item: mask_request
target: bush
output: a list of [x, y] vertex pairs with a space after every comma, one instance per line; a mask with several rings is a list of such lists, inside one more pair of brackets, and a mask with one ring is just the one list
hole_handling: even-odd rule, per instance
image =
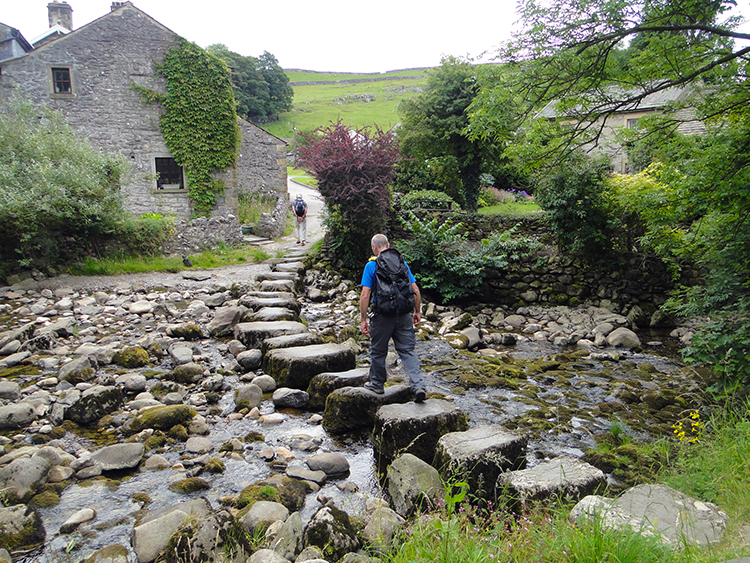
[[506, 262], [515, 262], [527, 257], [544, 248], [544, 245], [532, 237], [515, 236], [521, 224], [517, 224], [513, 228], [501, 233], [494, 233], [487, 239], [482, 240], [482, 244], [486, 255], [499, 259]]
[[85, 249], [94, 237], [113, 233], [118, 222], [124, 217], [123, 200], [120, 190], [121, 178], [126, 171], [125, 161], [120, 157], [101, 153], [76, 136], [61, 114], [19, 99], [10, 102], [7, 112], [0, 114], [0, 238], [3, 242], [0, 252], [3, 259], [12, 260], [27, 268], [34, 257], [46, 264], [55, 264], [70, 257], [60, 256], [60, 239], [72, 237], [85, 242], [74, 246], [80, 251]]
[[124, 246], [123, 251], [128, 254], [146, 256], [152, 256], [158, 254], [162, 246], [174, 232], [174, 218], [155, 213], [148, 213], [137, 217], [127, 216], [117, 225], [117, 240]]

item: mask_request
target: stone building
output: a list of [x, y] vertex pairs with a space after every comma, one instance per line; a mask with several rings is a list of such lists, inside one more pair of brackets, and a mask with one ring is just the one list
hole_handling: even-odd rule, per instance
[[[78, 29], [72, 30], [72, 7], [65, 2], [53, 2], [48, 5], [50, 30], [34, 42], [21, 43], [14, 29], [0, 23], [0, 29], [9, 39], [5, 57], [0, 54], [0, 106], [18, 92], [26, 99], [62, 112], [74, 130], [100, 150], [123, 155], [133, 166], [124, 186], [129, 211], [135, 215], [151, 212], [172, 213], [181, 218], [191, 218], [193, 209], [187, 193], [184, 172], [169, 152], [159, 126], [161, 105], [144, 103], [133, 86], [138, 85], [160, 92], [166, 92], [166, 81], [156, 72], [155, 65], [164, 60], [167, 50], [178, 44], [179, 36], [129, 2], [113, 2], [109, 13]], [[286, 193], [286, 142], [239, 118], [242, 139], [235, 166], [214, 175], [225, 182], [226, 191], [212, 212], [215, 216], [237, 213], [238, 191], [255, 188]]]

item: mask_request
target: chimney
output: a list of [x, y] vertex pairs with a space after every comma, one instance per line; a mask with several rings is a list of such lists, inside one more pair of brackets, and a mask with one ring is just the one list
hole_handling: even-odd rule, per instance
[[48, 13], [49, 27], [54, 27], [55, 25], [59, 25], [71, 31], [73, 30], [72, 17], [72, 8], [64, 0], [61, 2], [50, 2], [48, 5]]
[[126, 2], [127, 1], [113, 1], [111, 4], [111, 12], [116, 10], [123, 6]]

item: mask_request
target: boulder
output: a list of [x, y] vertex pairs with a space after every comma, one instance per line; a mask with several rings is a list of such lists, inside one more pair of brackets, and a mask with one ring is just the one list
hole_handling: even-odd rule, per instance
[[264, 356], [269, 350], [280, 348], [287, 348], [299, 346], [304, 346], [320, 344], [322, 339], [316, 334], [305, 332], [306, 333], [293, 334], [264, 339], [261, 349]]
[[292, 321], [277, 321], [273, 322], [250, 322], [237, 324], [234, 328], [234, 337], [248, 348], [261, 348], [262, 343], [265, 339], [288, 335], [306, 333], [308, 328], [300, 322]]
[[602, 471], [595, 467], [574, 457], [565, 455], [542, 463], [532, 468], [507, 472], [500, 475], [497, 484], [498, 488], [504, 489], [521, 503], [534, 500], [541, 500], [553, 497], [577, 500], [587, 495], [592, 494], [606, 485], [606, 477]]
[[138, 466], [142, 459], [146, 449], [142, 443], [135, 442], [133, 443], [125, 443], [106, 446], [95, 452], [92, 456], [92, 460], [102, 467], [102, 471], [113, 471], [117, 470], [130, 469]]
[[139, 563], [149, 563], [155, 560], [159, 555], [167, 546], [170, 538], [177, 530], [182, 521], [186, 518], [188, 514], [180, 510], [174, 510], [158, 518], [146, 522], [134, 527], [132, 531], [132, 546]]
[[354, 353], [350, 347], [338, 344], [320, 344], [308, 346], [270, 350], [264, 358], [263, 371], [275, 378], [278, 385], [299, 389], [307, 389], [312, 378], [317, 374], [328, 371], [343, 371], [355, 368], [356, 358]]
[[88, 425], [98, 420], [105, 415], [117, 410], [122, 407], [124, 400], [121, 388], [113, 386], [104, 386], [98, 385], [85, 390], [76, 401], [71, 404], [65, 411], [65, 418], [81, 425]]
[[435, 468], [413, 455], [408, 453], [399, 456], [387, 467], [387, 477], [388, 489], [395, 511], [404, 517], [408, 517], [419, 508], [429, 509], [437, 506], [444, 497], [445, 493], [442, 481], [438, 472]]
[[278, 308], [290, 310], [299, 316], [301, 309], [299, 302], [293, 297], [286, 295], [280, 295], [272, 297], [261, 297], [250, 295], [246, 295], [239, 299], [239, 304], [244, 306], [254, 312], [259, 311], [264, 308]]
[[361, 387], [365, 382], [369, 380], [369, 368], [355, 368], [355, 369], [339, 372], [326, 372], [318, 374], [312, 378], [307, 389], [310, 399], [310, 407], [317, 410], [322, 410], [325, 406], [325, 402], [327, 398], [334, 390], [346, 387]]
[[168, 378], [179, 383], [188, 384], [192, 384], [198, 382], [203, 377], [204, 367], [199, 364], [190, 360], [190, 362], [175, 366]]
[[262, 361], [262, 352], [258, 349], [251, 349], [240, 352], [236, 357], [236, 359], [245, 372], [255, 371], [260, 368]]
[[220, 307], [215, 310], [214, 317], [208, 325], [207, 330], [210, 336], [215, 338], [219, 338], [232, 335], [234, 330], [235, 325], [239, 322], [244, 309], [240, 307], [235, 307], [230, 306], [226, 307]]
[[73, 384], [90, 381], [94, 378], [97, 365], [96, 360], [91, 356], [85, 356], [73, 360], [61, 366], [58, 372], [58, 378], [63, 381], [67, 381]]
[[267, 307], [256, 311], [247, 313], [242, 317], [243, 322], [263, 322], [286, 321], [299, 321], [299, 316], [297, 313], [290, 309], [278, 307]]
[[281, 503], [259, 500], [253, 504], [250, 508], [239, 520], [240, 525], [252, 536], [258, 527], [263, 526], [263, 530], [266, 528], [275, 521], [285, 521], [289, 515], [289, 510]]
[[446, 433], [468, 430], [468, 415], [450, 402], [439, 399], [430, 399], [420, 404], [411, 402], [403, 404], [393, 404], [380, 407], [376, 413], [372, 436], [376, 459], [380, 454], [387, 460], [391, 460], [401, 453], [411, 453], [428, 463], [433, 460], [438, 440]]
[[0, 430], [25, 428], [37, 418], [36, 412], [32, 404], [24, 402], [19, 403], [14, 403], [4, 406], [0, 406]]
[[644, 484], [631, 488], [616, 500], [594, 495], [586, 496], [572, 510], [569, 516], [571, 522], [578, 524], [589, 518], [596, 517], [605, 529], [630, 529], [646, 536], [657, 536], [664, 543], [674, 548], [683, 548], [689, 546], [697, 546], [704, 547], [718, 543], [722, 540], [728, 520], [728, 515], [716, 505], [694, 499], [665, 485]]
[[299, 512], [293, 512], [286, 520], [279, 530], [270, 546], [273, 551], [287, 560], [293, 561], [296, 555], [299, 554], [303, 546], [303, 526], [301, 517]]
[[45, 542], [46, 534], [42, 520], [34, 509], [18, 503], [18, 505], [0, 508], [0, 544], [11, 551], [26, 551], [36, 548]]
[[178, 424], [184, 425], [190, 422], [197, 413], [193, 409], [186, 405], [178, 404], [150, 408], [137, 416], [131, 425], [131, 429], [135, 432], [148, 428], [159, 430], [168, 430]]
[[525, 465], [527, 438], [517, 433], [509, 431], [498, 425], [490, 425], [473, 428], [463, 432], [454, 432], [443, 435], [438, 441], [433, 466], [439, 469], [444, 478], [452, 477], [468, 482], [472, 492], [486, 498], [496, 498], [495, 485], [500, 474], [505, 471], [522, 469]]
[[311, 470], [316, 471], [323, 471], [329, 477], [337, 479], [345, 478], [349, 475], [350, 469], [349, 463], [343, 455], [336, 453], [322, 453], [313, 456], [307, 459], [306, 463]]
[[234, 397], [236, 408], [246, 408], [251, 409], [259, 406], [262, 400], [263, 392], [261, 388], [254, 384], [250, 383], [239, 387], [235, 392]]
[[615, 329], [607, 335], [606, 340], [607, 344], [613, 347], [619, 347], [627, 349], [639, 348], [641, 344], [640, 340], [636, 334], [630, 329], [624, 327], [620, 327]]
[[378, 551], [386, 551], [392, 547], [393, 538], [397, 535], [399, 531], [405, 524], [406, 520], [389, 507], [378, 506], [372, 513], [368, 515], [367, 524], [362, 533], [363, 539], [374, 549]]
[[112, 362], [130, 369], [146, 366], [149, 364], [149, 356], [147, 351], [140, 346], [126, 346], [121, 350], [114, 353], [112, 357]]
[[346, 513], [332, 506], [322, 506], [313, 516], [304, 530], [304, 545], [318, 547], [327, 561], [337, 561], [348, 553], [358, 550], [361, 544], [356, 530]]
[[10, 381], [6, 379], [0, 379], [0, 400], [15, 401], [20, 397], [20, 385], [14, 381]]
[[375, 423], [375, 414], [381, 406], [394, 403], [404, 403], [410, 400], [412, 394], [408, 385], [397, 385], [395, 386], [386, 386], [383, 395], [378, 395], [362, 387], [343, 387], [332, 392], [326, 400], [322, 423], [326, 431], [333, 434], [343, 433], [360, 428], [372, 428]]
[[273, 392], [272, 401], [275, 406], [281, 408], [291, 408], [300, 409], [306, 407], [309, 402], [309, 396], [307, 392], [297, 389], [293, 389], [286, 387], [280, 387]]
[[0, 469], [0, 490], [4, 491], [7, 503], [25, 503], [45, 484], [47, 476], [52, 464], [49, 460], [41, 456], [36, 457], [19, 457]]

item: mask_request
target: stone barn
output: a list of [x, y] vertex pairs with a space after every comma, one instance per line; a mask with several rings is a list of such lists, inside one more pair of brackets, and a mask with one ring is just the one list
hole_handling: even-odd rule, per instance
[[[109, 13], [78, 29], [72, 29], [72, 7], [63, 1], [48, 4], [50, 30], [35, 41], [28, 42], [13, 28], [1, 23], [0, 30], [6, 39], [0, 51], [0, 107], [18, 91], [26, 99], [62, 112], [74, 130], [100, 150], [123, 155], [132, 164], [132, 172], [125, 181], [128, 210], [135, 215], [146, 213], [170, 213], [187, 220], [193, 213], [183, 171], [166, 146], [159, 124], [161, 105], [144, 103], [134, 84], [159, 92], [166, 92], [166, 80], [155, 70], [169, 48], [179, 45], [180, 37], [129, 2], [113, 2]], [[226, 190], [211, 213], [215, 216], [237, 214], [237, 190], [255, 188], [286, 193], [286, 142], [239, 118], [242, 139], [235, 164], [227, 170], [215, 173], [214, 177], [224, 181]]]

